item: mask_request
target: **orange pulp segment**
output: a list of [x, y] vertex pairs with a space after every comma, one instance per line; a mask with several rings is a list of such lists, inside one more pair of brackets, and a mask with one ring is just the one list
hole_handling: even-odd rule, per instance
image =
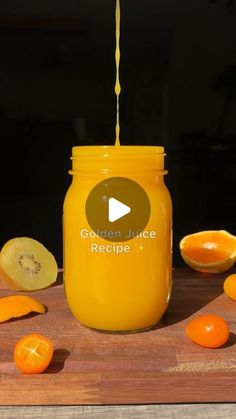
[[236, 237], [224, 230], [215, 231], [214, 229], [210, 231], [203, 231], [185, 236], [180, 242], [180, 251], [183, 258], [188, 265], [194, 269], [201, 272], [218, 273], [226, 271], [234, 265], [236, 258]]

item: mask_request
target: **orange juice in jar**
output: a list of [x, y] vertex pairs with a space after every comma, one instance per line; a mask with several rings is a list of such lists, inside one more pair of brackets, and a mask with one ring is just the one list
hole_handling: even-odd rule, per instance
[[137, 331], [153, 327], [161, 318], [166, 310], [170, 296], [172, 283], [171, 270], [172, 251], [171, 247], [172, 223], [172, 207], [170, 195], [164, 181], [164, 148], [151, 146], [82, 146], [73, 148], [72, 159], [72, 182], [65, 197], [63, 221], [64, 261], [64, 283], [66, 299], [73, 314], [82, 324], [91, 328], [110, 331]]

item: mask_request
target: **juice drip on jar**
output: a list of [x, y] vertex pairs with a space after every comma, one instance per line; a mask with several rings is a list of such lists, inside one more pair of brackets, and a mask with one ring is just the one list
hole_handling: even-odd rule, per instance
[[119, 79], [119, 74], [120, 54], [120, 4], [120, 0], [116, 0], [116, 10], [115, 14], [116, 24], [116, 47], [115, 54], [116, 70], [116, 74], [115, 93], [117, 98], [116, 117], [116, 129], [115, 127], [116, 136], [115, 145], [118, 146], [120, 145], [120, 132], [119, 111], [119, 98], [121, 91], [121, 87]]

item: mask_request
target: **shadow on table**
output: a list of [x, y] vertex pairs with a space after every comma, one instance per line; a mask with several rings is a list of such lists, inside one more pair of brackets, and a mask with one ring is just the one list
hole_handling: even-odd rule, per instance
[[[163, 328], [180, 322], [188, 318], [209, 304], [223, 293], [223, 283], [225, 278], [231, 274], [236, 272], [235, 268], [234, 268], [222, 274], [207, 274], [199, 273], [190, 269], [173, 269], [173, 283], [171, 299], [167, 310], [161, 320], [152, 330]], [[61, 269], [60, 271], [55, 286], [63, 283], [63, 274]], [[230, 346], [236, 342], [236, 336], [231, 333], [228, 345]], [[130, 334], [130, 332], [115, 332], [118, 334]], [[98, 331], [96, 332], [108, 334], [108, 331]], [[143, 330], [142, 334], [149, 330]], [[109, 333], [114, 334], [114, 331]]]
[[45, 372], [48, 374], [54, 374], [60, 372], [62, 369], [63, 371], [64, 365], [66, 360], [70, 354], [70, 352], [69, 350], [60, 348], [61, 349], [55, 349], [54, 352], [52, 360], [49, 366]]
[[221, 347], [221, 349], [230, 347], [236, 344], [236, 334], [232, 332], [230, 332], [228, 341]]
[[160, 321], [154, 329], [159, 329], [177, 323], [186, 319], [206, 306], [223, 293], [223, 282], [226, 277], [235, 271], [229, 271], [223, 274], [204, 274], [185, 269], [178, 269], [173, 271], [173, 284], [172, 293], [168, 309]]
[[57, 278], [55, 282], [55, 283], [52, 284], [51, 287], [55, 287], [59, 285], [62, 285], [63, 283], [63, 270], [61, 269], [59, 269]]

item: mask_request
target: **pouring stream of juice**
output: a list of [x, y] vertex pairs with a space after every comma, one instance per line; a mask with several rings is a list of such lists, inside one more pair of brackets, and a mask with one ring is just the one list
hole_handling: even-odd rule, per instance
[[115, 91], [117, 99], [117, 103], [116, 122], [116, 130], [115, 128], [116, 136], [115, 145], [118, 146], [120, 145], [120, 133], [119, 112], [119, 96], [121, 92], [121, 87], [119, 79], [119, 74], [120, 54], [120, 0], [116, 0], [116, 10], [115, 14], [116, 22], [116, 48], [115, 52], [116, 72], [116, 76]]

